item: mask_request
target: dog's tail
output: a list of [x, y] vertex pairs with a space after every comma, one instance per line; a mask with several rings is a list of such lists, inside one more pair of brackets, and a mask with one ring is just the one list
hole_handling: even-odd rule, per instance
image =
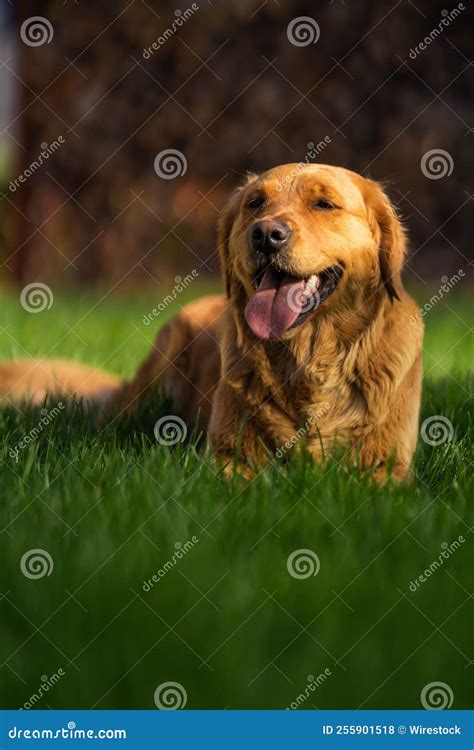
[[104, 406], [120, 389], [122, 382], [118, 377], [90, 366], [86, 366], [72, 361], [62, 360], [25, 359], [0, 364], [0, 406], [22, 403], [40, 404], [49, 396], [80, 399], [91, 405]]

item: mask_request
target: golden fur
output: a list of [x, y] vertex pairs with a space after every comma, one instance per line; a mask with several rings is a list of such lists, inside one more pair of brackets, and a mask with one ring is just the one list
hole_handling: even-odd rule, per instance
[[48, 360], [26, 359], [6, 363], [0, 366], [0, 404], [15, 404], [19, 402], [27, 402], [35, 404], [41, 404], [48, 395], [62, 395], [68, 397], [80, 399], [90, 399], [99, 404], [105, 403], [120, 386], [121, 380], [113, 375], [78, 363], [65, 360]]
[[[382, 480], [392, 459], [395, 479], [408, 475], [417, 440], [421, 384], [422, 325], [415, 302], [405, 291], [400, 277], [406, 250], [405, 235], [393, 207], [379, 185], [345, 169], [323, 165], [288, 164], [250, 178], [231, 197], [220, 221], [218, 242], [226, 294], [204, 298], [188, 305], [158, 333], [152, 352], [139, 369], [135, 378], [118, 389], [108, 405], [112, 413], [133, 408], [144, 394], [159, 387], [171, 397], [174, 410], [192, 426], [197, 422], [208, 433], [213, 449], [225, 460], [231, 460], [238, 449], [242, 463], [260, 464], [269, 455], [281, 455], [301, 440], [319, 460], [336, 445], [342, 445], [352, 461], [356, 457], [361, 468], [372, 468]], [[276, 219], [290, 227], [293, 235], [285, 252], [272, 261], [280, 271], [297, 278], [320, 274], [330, 267], [336, 267], [343, 273], [331, 296], [280, 337], [263, 340], [254, 335], [243, 313], [254, 292], [253, 280], [258, 267], [248, 232], [256, 221]], [[5, 387], [5, 366], [0, 369], [0, 394]], [[262, 206], [253, 207], [254, 196], [263, 197]], [[314, 210], [314, 206], [328, 206], [331, 210]], [[86, 394], [94, 398], [94, 388]]]

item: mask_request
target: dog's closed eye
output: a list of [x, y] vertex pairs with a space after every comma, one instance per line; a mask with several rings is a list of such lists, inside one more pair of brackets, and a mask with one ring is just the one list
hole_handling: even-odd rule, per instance
[[323, 211], [333, 210], [338, 207], [332, 203], [324, 199], [319, 199], [312, 201], [311, 206], [313, 209]]
[[262, 195], [257, 195], [250, 199], [247, 203], [247, 207], [251, 209], [255, 209], [259, 208], [264, 204], [265, 200], [264, 196]]

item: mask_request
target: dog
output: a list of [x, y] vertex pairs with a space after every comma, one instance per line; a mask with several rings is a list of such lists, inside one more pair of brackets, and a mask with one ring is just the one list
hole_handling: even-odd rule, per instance
[[[396, 481], [410, 476], [417, 439], [421, 392], [423, 325], [415, 302], [403, 288], [401, 274], [406, 252], [405, 231], [381, 185], [346, 169], [327, 165], [287, 164], [249, 177], [231, 196], [218, 223], [218, 243], [225, 293], [193, 301], [159, 331], [152, 351], [130, 382], [91, 383], [98, 373], [90, 374], [91, 389], [82, 382], [69, 384], [90, 399], [102, 400], [108, 418], [136, 407], [147, 393], [160, 390], [170, 398], [175, 411], [191, 427], [196, 425], [208, 435], [212, 449], [228, 467], [238, 454], [241, 466], [254, 470], [276, 455], [282, 456], [301, 443], [320, 462], [338, 446], [348, 460], [384, 481], [389, 473]], [[0, 368], [0, 395], [5, 392], [4, 368]], [[56, 371], [56, 386], [68, 372]], [[17, 382], [15, 397], [22, 391]]]

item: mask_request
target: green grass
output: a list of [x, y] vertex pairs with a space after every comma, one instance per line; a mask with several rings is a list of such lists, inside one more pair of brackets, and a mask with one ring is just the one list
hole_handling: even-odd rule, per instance
[[[118, 423], [100, 432], [80, 409], [64, 411], [14, 460], [9, 451], [40, 422], [39, 408], [22, 415], [11, 408], [1, 412], [0, 706], [17, 709], [39, 690], [43, 678], [64, 670], [60, 680], [34, 704], [38, 708], [154, 708], [154, 689], [166, 681], [177, 681], [187, 690], [187, 708], [285, 708], [307, 691], [301, 708], [420, 708], [420, 692], [428, 682], [447, 682], [454, 695], [453, 708], [469, 708], [472, 680], [470, 591], [473, 566], [470, 548], [473, 488], [470, 404], [472, 351], [469, 347], [470, 299], [453, 293], [425, 317], [427, 329], [422, 419], [439, 414], [453, 425], [453, 440], [433, 447], [420, 440], [414, 485], [379, 487], [332, 462], [323, 469], [303, 455], [293, 457], [288, 468], [275, 465], [250, 482], [223, 480], [215, 464], [194, 446], [166, 449], [153, 438], [153, 426], [164, 406], [147, 409], [141, 426]], [[141, 318], [159, 301], [148, 296], [130, 300], [56, 297], [52, 310], [35, 315], [24, 313], [15, 294], [4, 294], [0, 359], [30, 355], [71, 356], [129, 376], [146, 353], [164, 315], [147, 328]], [[299, 580], [288, 575], [287, 557], [297, 549], [312, 549], [321, 561], [318, 575]], [[21, 556], [33, 548], [47, 550], [55, 565], [50, 575], [33, 581], [20, 571]], [[460, 535], [465, 541], [416, 592], [409, 585]], [[193, 536], [193, 546], [148, 592], [142, 586]], [[308, 677], [326, 671], [326, 680], [314, 691], [308, 690]]]

